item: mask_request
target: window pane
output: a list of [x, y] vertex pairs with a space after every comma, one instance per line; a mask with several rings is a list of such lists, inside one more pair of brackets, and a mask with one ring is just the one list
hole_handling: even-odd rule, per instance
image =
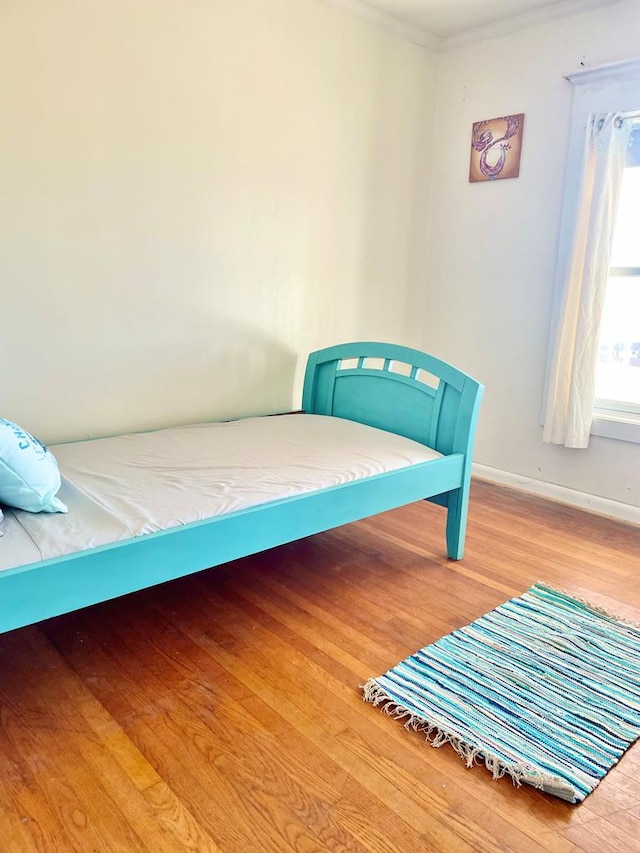
[[627, 159], [627, 166], [640, 166], [640, 126], [635, 126], [631, 134], [629, 149]]
[[618, 405], [612, 407], [622, 411], [632, 411], [640, 405], [640, 275], [634, 274], [640, 267], [640, 167], [627, 167], [624, 173], [613, 241], [610, 264], [612, 268], [627, 268], [627, 275], [613, 275], [609, 277], [600, 336], [599, 357], [596, 375], [596, 396], [602, 406], [602, 401], [617, 401]]
[[640, 276], [609, 277], [600, 340], [599, 360], [596, 378], [596, 397], [603, 399], [629, 402], [640, 406]]
[[625, 169], [623, 179], [611, 255], [610, 265], [614, 267], [640, 267], [640, 167]]

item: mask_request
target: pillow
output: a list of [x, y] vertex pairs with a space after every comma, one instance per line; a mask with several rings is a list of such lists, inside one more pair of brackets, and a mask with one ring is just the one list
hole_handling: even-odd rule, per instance
[[31, 512], [67, 512], [67, 507], [55, 496], [61, 485], [61, 480], [56, 460], [48, 448], [27, 432], [11, 421], [0, 418], [0, 503]]

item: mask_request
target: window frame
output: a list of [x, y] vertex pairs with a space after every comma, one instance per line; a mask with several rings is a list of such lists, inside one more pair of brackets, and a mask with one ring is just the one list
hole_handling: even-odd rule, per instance
[[[574, 86], [565, 190], [560, 233], [572, 235], [578, 211], [581, 159], [581, 153], [588, 124], [592, 115], [609, 112], [637, 112], [639, 108], [640, 76], [640, 58], [604, 64], [593, 68], [583, 68], [563, 76]], [[630, 412], [598, 407], [596, 402], [591, 430], [592, 435], [640, 444], [640, 415]], [[558, 250], [558, 269], [563, 282], [570, 262], [571, 250], [571, 240], [561, 240]], [[562, 289], [556, 285], [552, 310], [552, 330], [558, 326], [562, 310]], [[549, 379], [549, 370], [551, 359], [548, 359], [547, 372], [545, 383], [545, 400]]]
[[[591, 430], [592, 434], [640, 443], [640, 405], [629, 401], [617, 400], [608, 398], [596, 397], [594, 404], [594, 425]], [[640, 287], [640, 267], [621, 266], [610, 266], [609, 271], [609, 277], [629, 277], [638, 279], [637, 286]]]

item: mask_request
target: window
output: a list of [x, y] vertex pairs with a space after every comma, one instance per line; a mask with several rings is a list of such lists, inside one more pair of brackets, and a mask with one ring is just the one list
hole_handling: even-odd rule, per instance
[[[640, 122], [636, 116], [623, 175], [613, 238], [604, 308], [601, 321], [596, 383], [595, 413], [611, 417], [617, 414], [640, 417]], [[634, 121], [630, 115], [626, 120]]]
[[568, 159], [556, 274], [556, 284], [543, 421], [543, 441], [575, 448], [587, 448], [591, 433], [640, 443], [640, 208], [640, 60], [627, 60], [595, 68], [583, 69], [565, 77], [574, 87]]

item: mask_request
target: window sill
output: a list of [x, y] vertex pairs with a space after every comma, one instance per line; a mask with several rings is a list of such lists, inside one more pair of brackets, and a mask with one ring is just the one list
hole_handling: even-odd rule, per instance
[[634, 443], [640, 443], [640, 416], [620, 413], [614, 414], [610, 412], [596, 411], [594, 415], [591, 431], [592, 436], [593, 435]]

